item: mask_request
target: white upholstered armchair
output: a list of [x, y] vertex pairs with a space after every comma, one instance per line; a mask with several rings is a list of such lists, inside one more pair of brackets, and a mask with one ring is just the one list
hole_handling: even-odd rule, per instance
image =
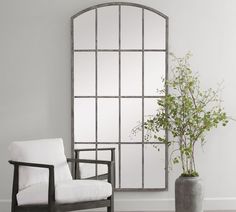
[[[114, 161], [91, 160], [81, 159], [67, 159], [64, 152], [64, 148], [62, 139], [45, 139], [41, 140], [14, 142], [9, 146], [11, 160], [9, 162], [14, 165], [14, 170], [12, 196], [12, 212], [24, 211], [31, 212], [44, 212], [69, 211], [101, 207], [107, 207], [108, 212], [114, 212], [114, 199], [113, 195], [114, 185]], [[83, 179], [84, 180], [76, 179], [76, 174], [73, 179], [67, 162], [72, 162], [73, 167], [79, 167], [78, 163], [90, 163], [107, 165], [108, 169], [108, 182], [103, 180]]]

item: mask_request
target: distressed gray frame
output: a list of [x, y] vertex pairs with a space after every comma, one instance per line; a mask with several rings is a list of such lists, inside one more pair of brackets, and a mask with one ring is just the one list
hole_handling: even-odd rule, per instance
[[[95, 144], [95, 148], [98, 149], [98, 144], [118, 144], [119, 150], [119, 188], [115, 188], [116, 191], [163, 191], [168, 190], [168, 146], [160, 142], [148, 142], [148, 144], [160, 144], [165, 145], [165, 188], [144, 188], [144, 128], [142, 128], [142, 142], [121, 142], [121, 98], [142, 98], [142, 123], [144, 123], [144, 98], [162, 98], [164, 97], [159, 95], [153, 96], [144, 96], [144, 52], [165, 52], [165, 79], [168, 79], [168, 38], [169, 34], [168, 27], [169, 23], [168, 20], [168, 16], [162, 13], [157, 10], [147, 6], [139, 4], [127, 2], [109, 2], [89, 7], [77, 13], [71, 17], [71, 74], [71, 92], [72, 96], [71, 107], [72, 105], [71, 114], [72, 118], [71, 121], [72, 129], [71, 133], [72, 137], [71, 147], [72, 157], [74, 157], [74, 144]], [[119, 96], [97, 96], [97, 52], [118, 52], [119, 56]], [[119, 142], [98, 142], [97, 129], [98, 129], [97, 124], [97, 102], [98, 98], [119, 98]], [[97, 49], [97, 9], [105, 6], [119, 6], [119, 49]], [[121, 168], [120, 164], [121, 158], [121, 144], [142, 144], [142, 188], [121, 188]], [[95, 96], [74, 96], [74, 52], [95, 52]], [[121, 52], [142, 52], [142, 96], [121, 96]], [[95, 98], [95, 138], [95, 142], [76, 142], [74, 139], [74, 98]], [[121, 49], [121, 6], [130, 6], [137, 7], [142, 9], [142, 49]], [[74, 49], [74, 43], [73, 20], [80, 15], [91, 10], [95, 10], [95, 49]], [[165, 19], [166, 26], [165, 27], [165, 49], [144, 49], [144, 10], [148, 10], [157, 14]], [[166, 130], [165, 135], [168, 140], [168, 133]], [[168, 92], [168, 87], [166, 87], [166, 95]], [[97, 150], [95, 156], [97, 160]], [[96, 167], [96, 177], [97, 175], [97, 165]]]

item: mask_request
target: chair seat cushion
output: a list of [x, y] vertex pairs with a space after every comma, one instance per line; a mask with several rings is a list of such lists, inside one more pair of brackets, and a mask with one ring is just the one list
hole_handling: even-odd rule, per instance
[[[56, 203], [62, 204], [79, 202], [100, 200], [108, 198], [112, 193], [112, 188], [111, 184], [105, 181], [95, 180], [70, 180], [64, 181], [59, 183], [55, 185], [55, 195]], [[18, 192], [17, 199], [18, 205], [23, 205], [44, 204], [48, 204], [48, 183], [40, 183], [38, 184], [32, 185]]]

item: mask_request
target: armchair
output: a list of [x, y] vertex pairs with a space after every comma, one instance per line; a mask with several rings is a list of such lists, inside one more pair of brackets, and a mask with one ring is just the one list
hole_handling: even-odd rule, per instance
[[[44, 139], [46, 140], [41, 140], [18, 142], [13, 142], [9, 147], [11, 159], [9, 163], [13, 165], [14, 169], [12, 193], [12, 212], [57, 212], [78, 210], [102, 207], [107, 207], [107, 212], [114, 212], [114, 199], [113, 195], [114, 185], [114, 161], [80, 159], [66, 158], [64, 152], [63, 142], [62, 139]], [[72, 163], [77, 168], [79, 163], [100, 164], [106, 165], [108, 168], [108, 182], [91, 179], [77, 179], [75, 174], [73, 180], [69, 169], [68, 162]]]

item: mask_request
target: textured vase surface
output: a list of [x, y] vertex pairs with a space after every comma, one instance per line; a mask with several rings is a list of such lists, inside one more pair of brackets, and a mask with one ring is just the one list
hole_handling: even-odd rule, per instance
[[175, 180], [175, 204], [176, 212], [203, 212], [203, 184], [202, 180], [198, 177], [181, 177], [181, 176]]

